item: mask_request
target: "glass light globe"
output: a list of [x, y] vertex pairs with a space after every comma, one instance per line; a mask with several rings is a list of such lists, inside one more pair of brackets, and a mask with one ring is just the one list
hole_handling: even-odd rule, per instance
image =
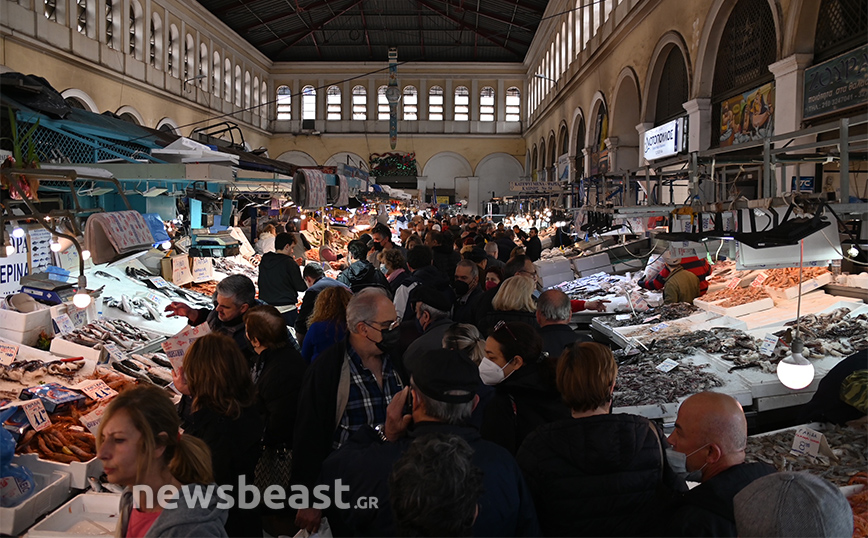
[[301, 214], [300, 217], [301, 221], [302, 220], [306, 219], [306, 215], [305, 214]]
[[82, 309], [86, 308], [90, 305], [92, 300], [91, 296], [86, 293], [78, 292], [73, 297], [73, 303], [77, 308]]
[[851, 246], [848, 250], [847, 252], [850, 257], [855, 257], [859, 254], [859, 250], [854, 246]]
[[60, 252], [62, 249], [61, 245], [57, 242], [51, 242], [50, 245], [50, 250], [53, 252]]
[[83, 260], [87, 260], [90, 259], [91, 255], [90, 251], [86, 249], [84, 250], [82, 250], [82, 256]]
[[16, 238], [22, 238], [25, 236], [25, 232], [23, 228], [22, 228], [18, 226], [14, 228], [12, 232], [12, 236]]
[[777, 368], [777, 375], [782, 384], [787, 387], [794, 390], [800, 390], [810, 385], [814, 378], [814, 366], [802, 355], [803, 343], [799, 340], [794, 340], [792, 346], [793, 354], [779, 362]]
[[10, 256], [16, 253], [16, 247], [12, 245], [7, 245], [6, 248], [6, 256]]
[[170, 249], [172, 245], [171, 241], [166, 241], [161, 244], [161, 248], [165, 249], [163, 250], [168, 250]]

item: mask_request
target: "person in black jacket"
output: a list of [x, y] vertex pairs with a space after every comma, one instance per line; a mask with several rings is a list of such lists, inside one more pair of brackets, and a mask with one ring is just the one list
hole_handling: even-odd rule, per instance
[[288, 233], [280, 233], [275, 240], [275, 251], [263, 254], [259, 267], [259, 298], [266, 303], [276, 307], [283, 317], [287, 325], [294, 326], [298, 317], [296, 305], [300, 293], [307, 289], [299, 267], [292, 254], [295, 237]]
[[524, 323], [538, 329], [536, 317], [536, 303], [533, 297], [535, 286], [533, 279], [519, 274], [505, 280], [498, 288], [496, 293], [491, 302], [491, 310], [478, 322], [477, 326], [482, 334], [486, 335], [499, 322], [504, 321]]
[[482, 438], [495, 442], [515, 454], [529, 434], [541, 425], [570, 417], [569, 409], [561, 400], [554, 383], [554, 367], [557, 358], [542, 358], [542, 340], [534, 328], [524, 323], [504, 323], [496, 325], [485, 345], [486, 356], [479, 365], [480, 375], [484, 383], [496, 386], [495, 394], [483, 411]]
[[185, 354], [182, 369], [173, 373], [176, 388], [184, 395], [179, 406], [179, 413], [183, 421], [182, 427], [185, 433], [202, 439], [211, 450], [212, 464], [216, 485], [233, 486], [230, 495], [234, 495], [235, 505], [229, 512], [225, 527], [229, 537], [262, 535], [259, 507], [243, 509], [238, 504], [239, 496], [238, 489], [241, 479], [247, 484], [253, 484], [256, 464], [260, 456], [263, 425], [254, 402], [254, 386], [247, 363], [232, 339], [219, 333], [210, 333], [194, 341]]
[[376, 267], [367, 260], [368, 250], [367, 244], [359, 240], [353, 240], [348, 245], [348, 251], [351, 263], [347, 269], [339, 274], [337, 281], [349, 287], [354, 294], [363, 289], [369, 287], [379, 287], [389, 292], [390, 288], [389, 283], [384, 274]]
[[432, 252], [429, 247], [421, 245], [413, 248], [408, 254], [407, 263], [411, 274], [395, 292], [394, 303], [398, 317], [405, 320], [412, 319], [414, 310], [410, 300], [410, 293], [417, 285], [427, 285], [439, 290], [447, 297], [450, 302], [454, 301], [454, 293], [450, 285], [450, 279], [440, 271], [432, 265]]
[[756, 479], [774, 472], [775, 468], [764, 463], [745, 463], [745, 451], [747, 436], [747, 422], [741, 405], [731, 396], [722, 393], [702, 392], [689, 397], [680, 406], [673, 431], [668, 439], [675, 451], [683, 455], [682, 461], [687, 479], [702, 483], [683, 495], [676, 510], [671, 514], [669, 527], [665, 533], [670, 536], [737, 536], [733, 499], [745, 487]]
[[526, 255], [534, 262], [540, 259], [542, 250], [541, 241], [538, 236], [538, 229], [532, 226], [529, 230], [529, 234], [528, 238], [522, 240], [526, 250]]
[[537, 301], [536, 320], [540, 327], [540, 334], [543, 340], [543, 351], [551, 357], [559, 357], [565, 348], [577, 341], [592, 341], [589, 337], [576, 333], [569, 325], [572, 313], [570, 299], [564, 292], [558, 289], [553, 289], [542, 292]]
[[447, 239], [442, 232], [430, 232], [425, 239], [425, 244], [430, 247], [432, 251], [433, 265], [444, 274], [449, 276], [450, 280], [461, 257], [458, 251], [453, 248], [453, 242]]
[[686, 484], [669, 468], [664, 453], [668, 446], [661, 428], [643, 417], [629, 414], [610, 414], [614, 387], [618, 369], [610, 349], [598, 343], [577, 343], [568, 347], [557, 366], [557, 388], [571, 409], [571, 418], [545, 424], [529, 435], [519, 450], [517, 458], [533, 496], [543, 534], [547, 536], [635, 536], [655, 534], [679, 493], [686, 490]]

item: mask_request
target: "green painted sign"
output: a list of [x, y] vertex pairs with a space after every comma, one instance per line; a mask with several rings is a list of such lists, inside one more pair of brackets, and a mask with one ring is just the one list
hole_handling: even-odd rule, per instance
[[804, 119], [816, 117], [858, 106], [864, 106], [868, 99], [868, 45], [864, 45], [846, 53], [805, 70], [803, 114]]

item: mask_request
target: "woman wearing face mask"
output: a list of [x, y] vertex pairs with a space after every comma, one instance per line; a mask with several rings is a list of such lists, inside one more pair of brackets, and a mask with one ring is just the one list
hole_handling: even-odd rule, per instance
[[379, 268], [386, 276], [392, 293], [394, 294], [398, 289], [410, 275], [406, 268], [406, 258], [400, 250], [396, 249], [388, 249], [380, 252], [377, 256], [380, 263]]
[[571, 410], [571, 417], [544, 425], [528, 436], [518, 453], [517, 458], [533, 496], [543, 534], [547, 536], [627, 536], [654, 535], [662, 526], [678, 493], [686, 490], [686, 485], [668, 466], [665, 453], [668, 444], [660, 427], [643, 417], [629, 414], [610, 414], [618, 367], [609, 348], [599, 343], [577, 343], [565, 349], [558, 363], [556, 378], [558, 389]]
[[496, 385], [495, 395], [484, 410], [481, 432], [483, 438], [499, 444], [515, 454], [527, 435], [543, 424], [570, 417], [569, 410], [561, 401], [554, 383], [554, 371], [557, 358], [543, 356], [541, 338], [536, 329], [527, 324], [499, 322], [486, 340], [485, 349], [486, 356], [479, 365], [481, 379], [486, 385]]
[[538, 330], [539, 328], [536, 318], [536, 302], [533, 296], [536, 286], [534, 280], [521, 273], [503, 281], [491, 303], [491, 310], [480, 319], [477, 325], [482, 334], [487, 334], [495, 324], [500, 321], [525, 323]]
[[[163, 486], [174, 486], [182, 496], [186, 493], [205, 494], [205, 485], [213, 483], [210, 451], [203, 441], [180, 431], [180, 420], [167, 392], [152, 385], [141, 385], [118, 394], [107, 406], [96, 435], [97, 453], [109, 482], [126, 487], [121, 496], [116, 535], [125, 537], [194, 536], [226, 537], [224, 526], [228, 512], [217, 508], [218, 496], [212, 495], [206, 506], [189, 506], [184, 502], [178, 502], [175, 507], [163, 509], [157, 502], [157, 493]], [[134, 499], [132, 490], [133, 486], [148, 486], [152, 492], [149, 505], [147, 494]]]
[[485, 269], [484, 280], [484, 287], [485, 291], [493, 289], [500, 285], [503, 280], [504, 275], [503, 270], [499, 267], [489, 267]]

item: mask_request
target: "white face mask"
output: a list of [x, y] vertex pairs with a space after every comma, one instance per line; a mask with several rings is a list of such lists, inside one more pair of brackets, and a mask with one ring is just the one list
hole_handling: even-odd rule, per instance
[[484, 384], [492, 386], [501, 383], [506, 377], [503, 371], [507, 365], [500, 367], [488, 358], [482, 358], [479, 367], [479, 371], [480, 377]]

